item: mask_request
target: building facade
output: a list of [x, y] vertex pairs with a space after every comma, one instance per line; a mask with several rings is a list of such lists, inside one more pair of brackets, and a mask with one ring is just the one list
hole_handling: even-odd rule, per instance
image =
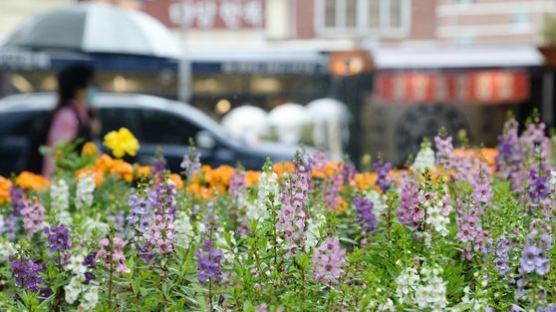
[[556, 14], [556, 1], [550, 0], [438, 0], [436, 12], [437, 20], [436, 34], [440, 42], [462, 44], [502, 44], [507, 43], [518, 44], [537, 44], [542, 41], [541, 32], [543, 24], [549, 16]]

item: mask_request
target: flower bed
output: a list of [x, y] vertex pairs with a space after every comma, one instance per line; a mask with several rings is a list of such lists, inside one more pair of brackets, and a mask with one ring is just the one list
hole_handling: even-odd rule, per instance
[[[436, 137], [433, 145], [425, 141], [410, 169], [398, 171], [379, 159], [371, 164], [372, 171], [357, 172], [351, 162], [327, 162], [322, 154], [296, 155], [294, 163], [268, 163], [259, 171], [246, 171], [240, 168], [202, 166], [193, 147], [184, 159], [182, 173], [169, 173], [160, 158], [150, 166], [135, 165], [99, 153], [88, 143], [80, 156], [62, 147], [57, 151], [57, 170], [51, 179], [24, 172], [10, 179], [0, 177], [0, 310], [182, 311], [187, 310], [216, 311], [556, 311], [556, 281], [553, 240], [556, 180], [551, 157], [552, 142], [544, 133], [543, 124], [530, 124], [520, 136], [515, 121], [509, 120], [500, 138], [498, 150], [480, 149], [454, 149], [452, 137]], [[135, 153], [139, 145], [129, 131], [121, 130], [108, 136], [105, 142], [118, 157]]]

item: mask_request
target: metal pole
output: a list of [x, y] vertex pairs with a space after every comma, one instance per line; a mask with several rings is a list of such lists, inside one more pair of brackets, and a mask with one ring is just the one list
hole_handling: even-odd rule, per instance
[[178, 99], [183, 102], [189, 102], [191, 95], [192, 84], [191, 71], [191, 66], [190, 62], [188, 58], [189, 56], [187, 46], [187, 26], [186, 15], [185, 11], [187, 8], [187, 4], [188, 0], [181, 0], [180, 21], [180, 34], [182, 45], [182, 54], [180, 60], [179, 66], [178, 93]]

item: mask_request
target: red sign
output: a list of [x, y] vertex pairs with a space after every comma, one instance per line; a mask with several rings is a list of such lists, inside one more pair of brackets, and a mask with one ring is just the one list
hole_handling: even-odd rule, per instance
[[179, 27], [184, 23], [187, 28], [206, 30], [235, 30], [264, 29], [265, 13], [264, 0], [149, 0], [145, 0], [143, 4], [143, 11], [153, 16], [169, 27]]
[[265, 23], [265, 11], [264, 0], [78, 0], [78, 2], [101, 2], [141, 10], [159, 20], [168, 27], [173, 28], [181, 27], [184, 22], [187, 28], [206, 30], [251, 30], [264, 29]]
[[405, 103], [427, 103], [450, 102], [485, 104], [494, 104], [523, 102], [529, 98], [529, 77], [526, 72], [515, 70], [485, 70], [456, 73], [426, 72], [412, 72], [378, 73], [375, 78], [376, 94], [379, 100], [384, 102]]

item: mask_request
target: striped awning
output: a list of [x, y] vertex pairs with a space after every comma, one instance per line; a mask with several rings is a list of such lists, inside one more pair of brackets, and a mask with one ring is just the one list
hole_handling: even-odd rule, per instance
[[526, 70], [510, 69], [501, 70], [479, 70], [447, 72], [439, 71], [390, 71], [378, 72], [375, 77], [375, 95], [378, 101], [396, 103], [454, 103], [477, 104], [493, 104], [516, 103], [525, 101], [529, 98], [530, 88], [530, 78]]

